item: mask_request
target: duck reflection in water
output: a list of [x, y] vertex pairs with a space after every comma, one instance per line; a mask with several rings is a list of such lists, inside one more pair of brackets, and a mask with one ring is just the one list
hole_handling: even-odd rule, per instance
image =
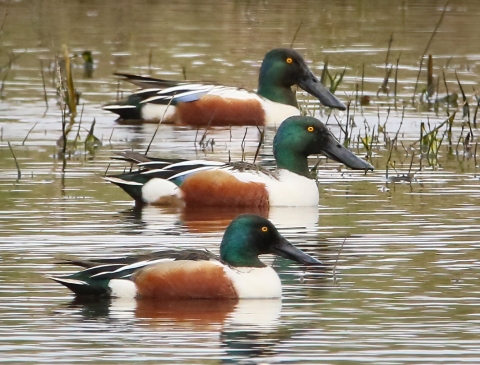
[[296, 229], [300, 232], [305, 231], [311, 232], [317, 229], [319, 220], [318, 207], [260, 207], [256, 209], [241, 207], [230, 208], [208, 207], [162, 207], [150, 205], [146, 205], [122, 211], [119, 216], [125, 224], [124, 233], [128, 235], [137, 234], [144, 234], [148, 230], [176, 235], [182, 234], [185, 229], [189, 232], [203, 233], [222, 232], [229, 223], [238, 215], [249, 213], [257, 214], [270, 220], [278, 227]]
[[66, 306], [74, 310], [79, 310], [84, 319], [99, 319], [103, 318], [118, 319], [128, 319], [137, 318], [139, 322], [146, 323], [152, 326], [163, 324], [167, 321], [177, 322], [186, 324], [190, 323], [193, 327], [205, 325], [209, 326], [216, 325], [236, 325], [260, 327], [267, 329], [275, 327], [278, 323], [282, 306], [281, 298], [267, 299], [224, 299], [220, 300], [210, 299], [149, 300], [118, 298], [106, 298], [100, 299], [89, 297], [77, 297]]
[[286, 336], [290, 337], [293, 332], [284, 330], [280, 324], [282, 304], [281, 299], [272, 299], [250, 300], [241, 299], [225, 300], [186, 300], [164, 301], [138, 300], [125, 300], [117, 298], [111, 298], [100, 301], [89, 298], [77, 298], [68, 305], [70, 309], [79, 310], [82, 315], [82, 320], [102, 319], [109, 324], [117, 324], [122, 321], [135, 319], [136, 325], [146, 325], [150, 328], [164, 330], [169, 327], [177, 339], [183, 332], [186, 339], [190, 337], [192, 332], [198, 332], [213, 331], [219, 334], [220, 347], [225, 351], [226, 355], [222, 356], [222, 363], [236, 363], [243, 360], [275, 356], [276, 352], [275, 348]]

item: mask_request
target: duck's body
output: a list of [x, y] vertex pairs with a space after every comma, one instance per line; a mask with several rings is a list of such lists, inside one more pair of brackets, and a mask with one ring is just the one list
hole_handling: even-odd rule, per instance
[[266, 54], [261, 67], [257, 92], [252, 92], [242, 89], [211, 84], [181, 82], [117, 73], [127, 80], [143, 88], [120, 102], [107, 104], [104, 109], [119, 115], [119, 119], [124, 121], [135, 120], [168, 123], [174, 123], [179, 125], [202, 126], [225, 126], [248, 125], [261, 126], [271, 124], [279, 124], [288, 117], [300, 114], [295, 93], [290, 87], [297, 85], [307, 92], [319, 99], [321, 103], [327, 106], [344, 110], [346, 106], [340, 101], [323, 86], [312, 73], [299, 53], [291, 49], [274, 49]]
[[[91, 269], [96, 274], [90, 274], [89, 269], [66, 277], [57, 277], [53, 279], [69, 288], [74, 292], [80, 295], [105, 295], [114, 297], [129, 298], [137, 297], [170, 299], [181, 298], [209, 298], [213, 299], [228, 298], [277, 298], [281, 296], [281, 283], [279, 277], [271, 267], [249, 268], [233, 268], [223, 263], [217, 258], [206, 258], [199, 260], [178, 260], [167, 257], [163, 259], [141, 261], [130, 265], [104, 265], [96, 266]], [[205, 251], [196, 251], [197, 255], [205, 254]], [[101, 270], [100, 274], [95, 272]]]
[[[239, 170], [235, 164], [228, 164], [222, 163], [218, 165], [209, 161], [188, 161], [192, 169], [165, 179], [163, 174], [172, 172], [179, 164], [170, 165], [160, 170], [148, 170], [148, 164], [141, 164], [142, 170], [117, 176], [106, 177], [106, 180], [118, 185], [138, 202], [157, 205], [171, 205], [179, 203], [189, 206], [221, 206], [242, 207], [295, 206], [313, 206], [318, 204], [319, 197], [318, 188], [314, 180], [291, 172], [285, 169], [280, 169], [274, 172], [270, 172], [254, 167], [249, 171]], [[144, 178], [149, 179], [144, 183], [140, 181]], [[185, 162], [181, 165], [188, 166]], [[199, 164], [204, 164], [199, 169]]]
[[85, 270], [70, 275], [50, 277], [54, 280], [67, 287], [77, 295], [87, 295], [165, 299], [194, 298], [226, 299], [231, 298], [281, 298], [281, 282], [276, 272], [259, 260], [258, 255], [271, 253], [306, 264], [321, 265], [319, 261], [296, 248], [280, 235], [271, 222], [259, 216], [253, 215], [241, 215], [232, 221], [225, 232], [220, 248], [220, 258], [207, 251], [195, 250], [186, 250], [180, 251], [170, 250], [157, 252], [148, 257], [144, 255], [128, 257], [120, 259], [102, 259], [95, 261], [70, 260], [66, 263], [82, 266]]
[[134, 277], [134, 281], [118, 280], [113, 280], [108, 284], [112, 295], [118, 297], [134, 297], [171, 299], [178, 298], [209, 298], [213, 299], [232, 298], [281, 298], [281, 283], [276, 271], [272, 267], [252, 268], [233, 268], [217, 260], [203, 261], [173, 261], [158, 263], [148, 263]]
[[[122, 121], [140, 120], [144, 122], [159, 122], [180, 125], [187, 125], [195, 127], [208, 126], [260, 126], [272, 124], [277, 124], [291, 115], [300, 115], [299, 109], [293, 106], [275, 102], [243, 89], [221, 86], [180, 83], [176, 86], [164, 89], [143, 89], [134, 94], [121, 104], [111, 104], [104, 106], [104, 109], [118, 114]], [[135, 76], [121, 74], [129, 80]]]
[[373, 168], [369, 163], [357, 157], [353, 153], [341, 146], [320, 121], [310, 117], [290, 117], [279, 127], [273, 143], [273, 151], [278, 169], [270, 172], [257, 166], [244, 163], [235, 164], [207, 161], [179, 161], [157, 160], [145, 161], [145, 156], [132, 153], [124, 154], [127, 160], [137, 163], [141, 169], [137, 171], [104, 178], [125, 190], [137, 203], [156, 204], [161, 205], [182, 202], [188, 206], [230, 206], [234, 207], [305, 206], [314, 206], [318, 204], [319, 196], [318, 188], [308, 168], [308, 155], [321, 153], [354, 169], [368, 170]]

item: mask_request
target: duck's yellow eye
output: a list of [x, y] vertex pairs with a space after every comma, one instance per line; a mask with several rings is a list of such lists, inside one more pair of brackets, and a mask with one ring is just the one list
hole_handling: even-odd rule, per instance
[[265, 226], [261, 228], [262, 232], [267, 232], [268, 231], [268, 227]]
[[310, 126], [306, 129], [310, 132], [313, 132], [314, 131], [314, 127], [312, 126]]
[[289, 57], [286, 59], [286, 61], [289, 65], [290, 64], [293, 62], [293, 59]]

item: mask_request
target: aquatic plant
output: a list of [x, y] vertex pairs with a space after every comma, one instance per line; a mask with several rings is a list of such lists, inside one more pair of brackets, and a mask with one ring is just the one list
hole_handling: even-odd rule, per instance
[[329, 89], [332, 94], [334, 94], [340, 84], [341, 83], [346, 72], [346, 67], [344, 67], [343, 71], [340, 73], [336, 72], [333, 76], [328, 69], [329, 63], [327, 58], [324, 63], [324, 65], [320, 81], [323, 85], [327, 86], [327, 78], [329, 82]]
[[81, 116], [79, 121], [76, 137], [72, 140], [68, 140], [68, 136], [71, 132], [76, 122], [77, 112], [77, 105], [79, 104], [81, 93], [75, 89], [70, 56], [67, 47], [63, 45], [63, 51], [62, 55], [55, 58], [55, 70], [57, 95], [59, 95], [59, 103], [62, 114], [62, 135], [57, 141], [57, 147], [61, 149], [62, 155], [66, 154], [67, 149], [75, 151], [81, 146], [85, 148], [89, 153], [93, 153], [96, 147], [101, 145], [101, 142], [94, 134], [95, 119], [93, 122], [84, 141], [81, 141], [80, 133], [81, 127]]

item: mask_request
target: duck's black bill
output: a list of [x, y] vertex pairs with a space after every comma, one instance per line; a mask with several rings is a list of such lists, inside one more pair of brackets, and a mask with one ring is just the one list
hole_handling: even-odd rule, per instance
[[304, 264], [313, 265], [323, 265], [322, 262], [307, 254], [301, 250], [292, 245], [289, 241], [282, 237], [273, 247], [273, 253], [285, 258]]
[[345, 104], [338, 99], [309, 71], [307, 71], [302, 79], [297, 82], [298, 86], [310, 94], [318, 98], [321, 103], [326, 106], [342, 110], [345, 110], [346, 108]]
[[327, 157], [333, 160], [344, 164], [348, 167], [352, 169], [359, 170], [374, 170], [374, 168], [371, 164], [364, 160], [358, 157], [352, 152], [343, 146], [337, 141], [335, 137], [329, 133], [323, 142], [322, 153]]

